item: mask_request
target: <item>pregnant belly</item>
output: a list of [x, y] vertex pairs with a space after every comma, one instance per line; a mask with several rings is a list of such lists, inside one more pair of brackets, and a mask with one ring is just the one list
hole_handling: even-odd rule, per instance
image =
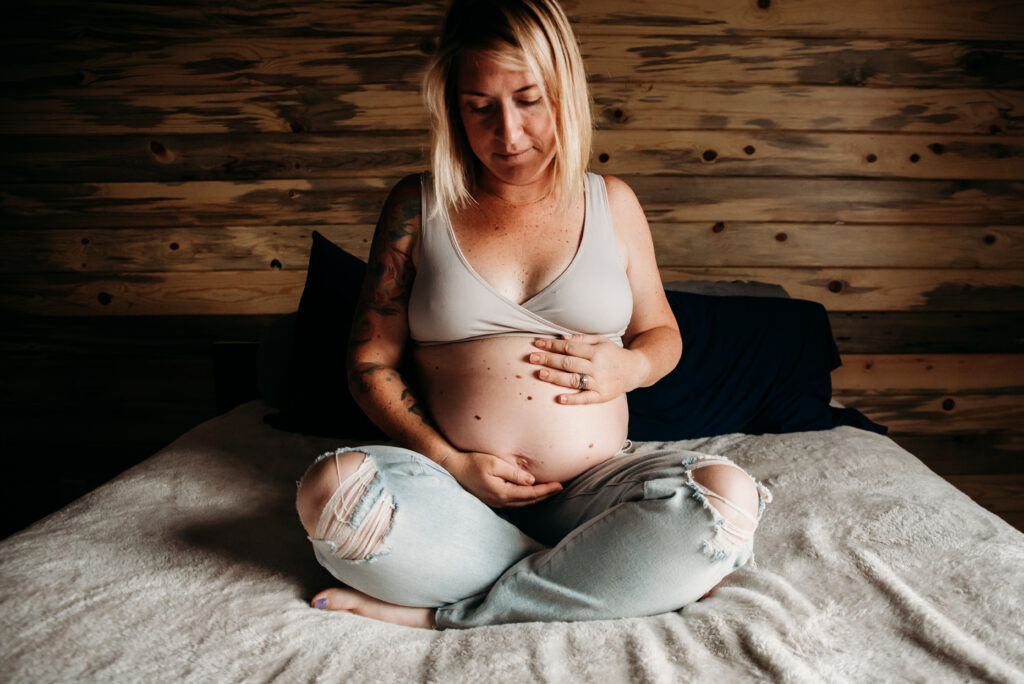
[[416, 348], [414, 354], [422, 385], [422, 397], [442, 434], [458, 449], [493, 454], [524, 467], [540, 482], [565, 481], [614, 455], [625, 441], [628, 416], [625, 395], [599, 404], [568, 406], [556, 403], [556, 396], [573, 390], [541, 381], [536, 376], [538, 367], [527, 363], [528, 354], [534, 350], [531, 337], [504, 337]]

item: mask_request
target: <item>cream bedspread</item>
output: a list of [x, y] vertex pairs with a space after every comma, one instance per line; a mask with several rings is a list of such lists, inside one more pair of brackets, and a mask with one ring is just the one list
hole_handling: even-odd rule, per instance
[[887, 438], [850, 428], [779, 436], [731, 435], [679, 443], [686, 448], [731, 457], [772, 488], [775, 500], [766, 513], [755, 545], [758, 567], [735, 572], [712, 597], [674, 613], [641, 618], [580, 623], [523, 624], [444, 632], [420, 631], [308, 608], [309, 597], [332, 580], [315, 562], [293, 510], [294, 482], [314, 455], [336, 445], [334, 441], [282, 433], [260, 423], [267, 406], [253, 401], [194, 429], [137, 467], [0, 545], [0, 679], [7, 681], [223, 682], [228, 681], [634, 681], [638, 682], [774, 680], [793, 681], [1024, 681], [1024, 535], [981, 508]]

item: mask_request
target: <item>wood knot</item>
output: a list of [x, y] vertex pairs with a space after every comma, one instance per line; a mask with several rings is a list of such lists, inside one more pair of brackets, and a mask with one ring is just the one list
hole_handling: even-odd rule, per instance
[[166, 163], [173, 161], [173, 156], [161, 142], [155, 140], [150, 142], [149, 147], [152, 154], [159, 162]]
[[270, 266], [273, 268], [278, 269], [282, 269], [282, 264], [279, 260], [275, 258], [270, 262]]
[[839, 280], [831, 280], [827, 286], [828, 290], [834, 293], [840, 293], [844, 288], [844, 283]]
[[290, 189], [287, 194], [289, 198], [295, 198], [297, 193], [294, 189]]
[[175, 251], [179, 249], [179, 244], [176, 242], [172, 242], [169, 246], [170, 250]]
[[770, 0], [757, 0], [757, 6], [762, 9], [767, 9], [769, 8], [771, 3]]
[[106, 306], [110, 304], [112, 300], [112, 296], [108, 293], [104, 292], [100, 292], [97, 296], [98, 301], [102, 306]]
[[989, 126], [989, 132], [992, 134], [999, 134], [1003, 132], [1001, 127], [997, 125], [994, 124]]
[[936, 142], [928, 146], [928, 149], [932, 151], [935, 155], [941, 155], [944, 151], [944, 146], [940, 143]]
[[702, 159], [706, 162], [711, 162], [717, 158], [717, 152], [712, 149], [704, 151], [702, 155]]
[[877, 161], [877, 157], [875, 154], [871, 153], [866, 156], [866, 161], [869, 163], [873, 163]]
[[625, 115], [624, 111], [620, 108], [616, 108], [612, 113], [613, 118], [620, 121], [624, 119]]
[[89, 240], [87, 237], [83, 237], [81, 240], [81, 244], [84, 245], [88, 245], [90, 241]]
[[294, 122], [294, 121], [290, 123], [290, 128], [293, 133], [301, 133], [305, 132], [305, 127], [299, 122]]
[[909, 159], [911, 163], [916, 163], [920, 160], [920, 156], [916, 153], [914, 153], [910, 155]]
[[434, 38], [429, 36], [422, 39], [419, 44], [418, 47], [421, 53], [427, 55], [432, 55], [436, 49]]
[[955, 401], [951, 398], [946, 398], [942, 403], [942, 408], [946, 411], [952, 411], [955, 407]]
[[754, 146], [750, 145], [746, 145], [748, 146], [744, 147], [744, 152], [748, 155], [753, 155], [756, 151]]
[[985, 244], [991, 245], [995, 243], [997, 239], [995, 235], [986, 234], [983, 239]]
[[784, 232], [780, 232], [775, 235], [775, 240], [779, 242], [785, 242], [788, 238], [788, 234]]
[[715, 233], [721, 233], [725, 228], [724, 222], [716, 222], [711, 229]]
[[603, 163], [607, 163], [609, 161], [610, 157], [607, 153], [601, 153], [599, 156], [599, 161]]

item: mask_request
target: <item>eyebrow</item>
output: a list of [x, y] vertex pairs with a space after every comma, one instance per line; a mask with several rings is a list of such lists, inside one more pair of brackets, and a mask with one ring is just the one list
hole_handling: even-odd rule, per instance
[[[460, 92], [463, 95], [469, 95], [483, 97], [492, 97], [490, 95], [476, 91], [464, 90]], [[514, 94], [518, 94], [531, 89], [539, 88], [539, 84], [530, 84], [516, 90]]]

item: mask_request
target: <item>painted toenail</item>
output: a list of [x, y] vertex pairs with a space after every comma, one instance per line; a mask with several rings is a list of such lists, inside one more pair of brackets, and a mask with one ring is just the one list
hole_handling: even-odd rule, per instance
[[325, 610], [327, 602], [325, 598], [320, 598], [315, 601], [314, 606], [317, 610]]

